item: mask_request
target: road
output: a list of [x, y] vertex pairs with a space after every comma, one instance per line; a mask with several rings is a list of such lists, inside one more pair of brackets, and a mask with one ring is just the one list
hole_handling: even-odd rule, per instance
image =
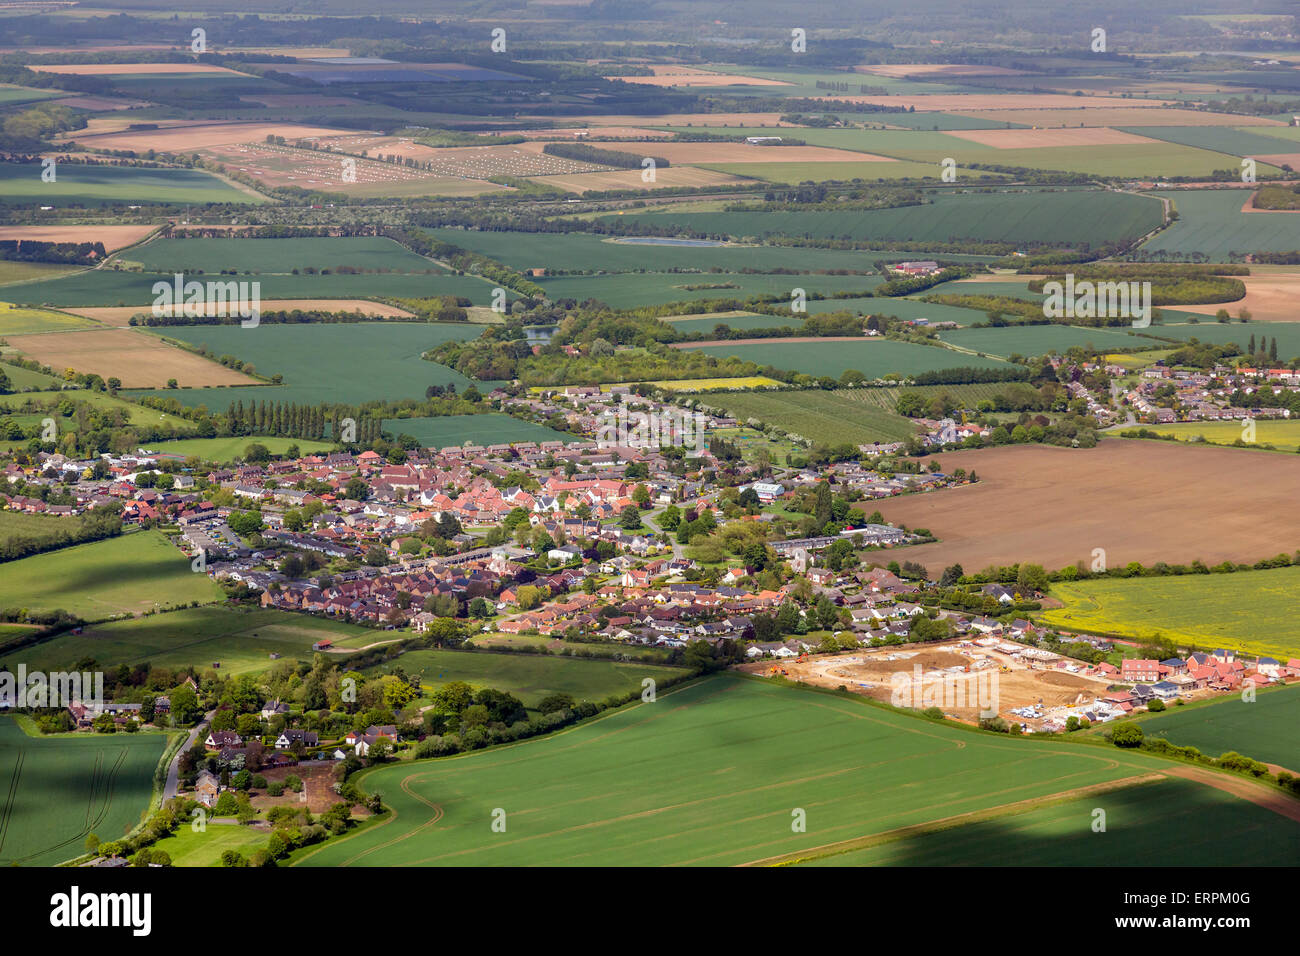
[[214, 716], [216, 711], [214, 710], [207, 713], [199, 724], [192, 730], [184, 744], [177, 751], [170, 763], [166, 782], [160, 803], [160, 807], [177, 794], [179, 787], [179, 760], [182, 754], [191, 748], [202, 731], [204, 731]]

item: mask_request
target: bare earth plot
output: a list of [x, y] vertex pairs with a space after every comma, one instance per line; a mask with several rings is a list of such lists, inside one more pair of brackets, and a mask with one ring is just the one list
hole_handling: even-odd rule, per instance
[[257, 385], [258, 381], [218, 363], [173, 346], [152, 335], [126, 328], [7, 336], [7, 341], [24, 355], [57, 370], [72, 368], [79, 372], [97, 374], [105, 379], [116, 377], [128, 388], [163, 388], [169, 379], [176, 379], [180, 386]]
[[[1033, 101], [1018, 107], [1013, 106], [980, 108], [972, 104], [962, 108], [954, 108], [951, 112], [990, 120], [1012, 122], [1040, 127], [1083, 126], [1094, 127], [1117, 126], [1211, 126], [1284, 125], [1275, 120], [1257, 117], [1171, 108], [1141, 108], [1131, 105], [1137, 101], [1124, 101], [1125, 105], [1114, 105], [1114, 100], [1100, 104], [1054, 104], [1040, 103], [1038, 97], [1025, 97]], [[1061, 108], [1044, 108], [1055, 105]]]
[[1300, 514], [1294, 507], [1295, 488], [1300, 487], [1300, 456], [1243, 452], [1230, 448], [1103, 440], [1094, 450], [1025, 445], [936, 455], [945, 472], [959, 467], [976, 471], [981, 481], [954, 489], [882, 501], [879, 508], [889, 521], [930, 530], [940, 541], [899, 550], [894, 558], [914, 561], [932, 569], [959, 562], [968, 572], [1025, 561], [1056, 569], [1094, 560], [1094, 549], [1102, 548], [1110, 568], [1133, 561], [1187, 563], [1199, 558], [1209, 565], [1229, 560], [1252, 563], [1277, 552], [1277, 541], [1300, 541]]
[[1013, 76], [1026, 75], [1026, 71], [1013, 68], [974, 64], [867, 64], [853, 67], [856, 72], [866, 73], [898, 78], [910, 76], [933, 75], [945, 78], [951, 78], [965, 76]]
[[[912, 107], [919, 112], [937, 111], [962, 113], [968, 111], [1009, 110], [1074, 109], [1125, 106], [1156, 107], [1163, 106], [1164, 100], [1089, 96], [1077, 97], [1072, 95], [1054, 94], [1008, 93], [934, 94], [927, 93], [871, 96], [847, 95], [829, 95], [813, 99], [869, 103], [891, 106]], [[1019, 118], [1014, 122], [1025, 122]]]
[[135, 225], [93, 225], [38, 226], [0, 226], [0, 240], [38, 241], [45, 242], [102, 242], [108, 252], [136, 243], [155, 230], [157, 226], [149, 224]]
[[600, 191], [618, 189], [643, 189], [650, 190], [671, 187], [694, 187], [737, 184], [750, 181], [741, 177], [718, 171], [687, 166], [672, 166], [655, 170], [655, 181], [648, 183], [642, 181], [642, 170], [636, 169], [530, 177], [532, 181], [572, 192]]
[[[166, 126], [152, 130], [107, 129], [97, 133], [94, 127], [70, 132], [64, 138], [88, 147], [143, 152], [151, 149], [161, 152], [191, 152], [204, 148], [243, 143], [264, 142], [268, 135], [282, 136], [289, 140], [332, 137], [346, 135], [346, 131], [334, 128], [288, 123], [272, 123], [206, 121]], [[114, 122], [129, 123], [128, 119]]]
[[1221, 303], [1179, 306], [1178, 310], [1213, 316], [1220, 309], [1227, 309], [1234, 317], [1241, 308], [1249, 309], [1253, 321], [1300, 322], [1300, 273], [1238, 277], [1246, 286], [1247, 293], [1244, 298], [1230, 303]]
[[713, 163], [748, 163], [895, 162], [893, 158], [854, 151], [816, 146], [761, 146], [742, 143], [686, 143], [643, 144], [645, 147], [612, 143], [601, 148], [636, 155], [652, 155], [662, 157], [674, 164]]
[[1293, 152], [1289, 153], [1260, 154], [1253, 157], [1261, 162], [1278, 167], [1287, 166], [1291, 167], [1293, 170], [1300, 169], [1300, 152]]
[[651, 65], [654, 75], [644, 76], [629, 76], [619, 75], [606, 77], [606, 79], [638, 84], [662, 87], [719, 86], [788, 86], [792, 84], [783, 81], [766, 78], [715, 72], [698, 68], [670, 65]]

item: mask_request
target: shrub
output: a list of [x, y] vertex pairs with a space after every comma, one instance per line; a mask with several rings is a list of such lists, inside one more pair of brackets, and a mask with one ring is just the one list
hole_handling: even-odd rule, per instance
[[1112, 741], [1116, 746], [1128, 748], [1141, 746], [1144, 736], [1144, 731], [1136, 724], [1127, 722], [1117, 725], [1114, 729], [1111, 736]]

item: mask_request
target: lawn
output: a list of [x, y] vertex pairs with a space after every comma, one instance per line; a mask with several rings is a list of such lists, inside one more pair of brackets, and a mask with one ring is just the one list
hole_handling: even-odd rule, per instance
[[256, 850], [264, 848], [270, 837], [268, 830], [258, 830], [236, 824], [209, 822], [203, 832], [194, 832], [188, 823], [183, 823], [176, 831], [153, 844], [152, 849], [164, 851], [169, 854], [173, 867], [202, 867], [219, 866], [222, 854], [228, 850], [233, 850], [249, 858]]
[[864, 337], [861, 341], [815, 341], [793, 342], [774, 338], [753, 344], [727, 344], [704, 346], [700, 350], [720, 358], [733, 356], [765, 366], [792, 370], [810, 375], [838, 377], [850, 369], [861, 371], [871, 380], [891, 373], [908, 376], [926, 372], [960, 367], [1007, 368], [1006, 364], [997, 359], [980, 357], [938, 347]]
[[[312, 643], [329, 638], [337, 647], [356, 649], [394, 636], [351, 624], [277, 610], [213, 606], [194, 608], [86, 627], [81, 634], [65, 633], [49, 641], [22, 649], [20, 658], [29, 668], [51, 670], [69, 668], [84, 657], [93, 658], [100, 667], [148, 662], [154, 666], [181, 669], [191, 666], [204, 671], [219, 662], [221, 674], [229, 675], [260, 672], [271, 668], [273, 652], [288, 661], [312, 661]], [[0, 657], [0, 666], [15, 666], [18, 662]]]
[[1138, 717], [1146, 736], [1159, 736], [1181, 746], [1194, 746], [1203, 752], [1217, 757], [1228, 751], [1235, 751], [1256, 759], [1300, 772], [1300, 742], [1295, 731], [1300, 724], [1300, 687], [1294, 686], [1259, 690], [1254, 701], [1243, 700], [1240, 695], [1227, 695], [1188, 705], [1172, 707], [1161, 713]]
[[405, 434], [415, 438], [421, 446], [438, 448], [469, 443], [486, 445], [505, 443], [559, 441], [576, 441], [579, 436], [559, 432], [549, 428], [502, 414], [489, 413], [480, 415], [457, 415], [434, 417], [384, 420], [383, 429], [396, 436]]
[[226, 464], [244, 458], [248, 446], [255, 443], [263, 445], [274, 455], [282, 455], [295, 445], [302, 455], [331, 451], [336, 447], [333, 443], [273, 436], [235, 436], [222, 438], [184, 439], [155, 443], [147, 450], [161, 454], [187, 457], [196, 456], [206, 461]]
[[426, 690], [454, 681], [464, 681], [478, 688], [489, 687], [512, 693], [531, 709], [547, 696], [561, 692], [571, 693], [577, 700], [599, 701], [611, 695], [641, 690], [643, 679], [662, 680], [683, 675], [682, 669], [650, 664], [572, 657], [549, 654], [517, 654], [429, 649], [408, 652], [390, 663], [380, 664], [364, 672], [371, 675], [389, 673], [397, 666], [409, 674], [420, 674]]
[[[397, 812], [388, 822], [300, 855], [295, 864], [320, 866], [551, 865], [728, 865], [752, 862], [975, 811], [1017, 812], [1019, 803], [1147, 775], [1174, 765], [1149, 755], [1055, 740], [1013, 739], [927, 721], [851, 697], [801, 690], [724, 674], [661, 694], [655, 702], [627, 706], [558, 734], [457, 757], [384, 767], [358, 779], [364, 790], [379, 793]], [[1274, 840], [1293, 841], [1297, 825], [1278, 816], [1267, 820]], [[1113, 841], [1107, 863], [1135, 863], [1127, 845]], [[791, 832], [795, 810], [806, 811], [806, 832]], [[1207, 865], [1221, 859], [1217, 847], [1207, 847], [1198, 861]], [[490, 827], [496, 810], [505, 813], [505, 833]], [[1067, 852], [1050, 862], [1067, 867], [1077, 860]]]
[[155, 774], [167, 737], [156, 733], [100, 735], [38, 739], [28, 737], [11, 718], [0, 718], [0, 831], [0, 865], [51, 866], [83, 854], [85, 837], [92, 832], [105, 841], [118, 839], [135, 826], [148, 806]]
[[1047, 625], [1142, 639], [1158, 634], [1202, 649], [1225, 648], [1248, 654], [1266, 654], [1284, 659], [1300, 656], [1300, 627], [1293, 612], [1293, 597], [1300, 584], [1300, 566], [1229, 574], [1195, 575], [1065, 582], [1053, 584], [1051, 594], [1066, 606], [1045, 611], [1041, 617]]
[[53, 205], [57, 207], [82, 206], [95, 207], [128, 203], [154, 204], [259, 203], [265, 201], [254, 194], [233, 187], [214, 176], [200, 170], [58, 163], [55, 169], [55, 182], [47, 182], [42, 179], [43, 167], [38, 163], [24, 164], [0, 162], [0, 205]]
[[[882, 842], [866, 848], [811, 859], [806, 866], [1061, 866], [1104, 867], [1126, 862], [1165, 866], [1240, 866], [1291, 865], [1300, 827], [1268, 810], [1193, 781], [1167, 778], [1153, 783], [1033, 808], [1012, 818], [998, 818]], [[1106, 833], [1092, 830], [1095, 809], [1105, 810]], [[1180, 833], [1179, 839], [1169, 840], [1169, 833]], [[1233, 834], [1230, 840], [1222, 839], [1225, 832]]]
[[113, 615], [134, 614], [195, 602], [206, 603], [222, 599], [223, 591], [204, 574], [192, 572], [189, 560], [158, 531], [143, 531], [42, 554], [7, 563], [0, 578], [0, 607], [48, 611], [60, 609], [89, 620], [102, 619]]

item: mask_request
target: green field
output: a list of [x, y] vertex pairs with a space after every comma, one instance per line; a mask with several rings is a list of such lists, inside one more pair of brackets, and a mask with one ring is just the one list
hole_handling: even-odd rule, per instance
[[847, 442], [858, 444], [899, 441], [917, 433], [915, 424], [893, 411], [855, 400], [852, 390], [836, 391], [813, 390], [803, 391], [730, 393], [704, 398], [707, 404], [724, 408], [733, 417], [741, 421], [756, 419], [802, 436], [817, 443], [836, 444]]
[[[242, 281], [258, 281], [261, 299], [365, 298], [378, 296], [417, 297], [453, 295], [470, 299], [474, 305], [487, 306], [491, 304], [493, 284], [474, 277], [445, 274], [385, 273], [331, 274], [269, 274]], [[28, 304], [64, 307], [112, 306], [150, 306], [156, 298], [152, 287], [159, 281], [172, 282], [174, 274], [106, 269], [83, 271], [58, 278], [4, 287], [6, 298]], [[230, 281], [233, 277], [213, 275], [211, 281]]]
[[55, 182], [42, 181], [43, 166], [37, 164], [0, 163], [0, 205], [42, 205], [95, 207], [128, 203], [143, 204], [259, 203], [265, 201], [253, 193], [234, 188], [216, 177], [199, 170], [57, 163]]
[[1293, 613], [1292, 598], [1300, 582], [1300, 566], [1268, 570], [1218, 574], [1060, 582], [1052, 585], [1052, 595], [1065, 603], [1065, 607], [1043, 611], [1042, 620], [1049, 625], [1141, 639], [1157, 634], [1205, 649], [1221, 647], [1243, 653], [1271, 655], [1283, 660], [1300, 655], [1300, 628]]
[[543, 648], [550, 653], [570, 653], [580, 657], [585, 656], [619, 659], [628, 659], [651, 663], [660, 663], [669, 655], [667, 649], [653, 646], [634, 646], [614, 643], [604, 644], [565, 641], [561, 638], [524, 634], [489, 634], [474, 635], [469, 642], [478, 647], [514, 649], [523, 648]]
[[[1143, 425], [1139, 427], [1164, 435], [1171, 435], [1182, 441], [1193, 441], [1203, 439], [1208, 443], [1230, 445], [1237, 441], [1246, 439], [1246, 424], [1241, 421], [1211, 421], [1207, 422], [1189, 422], [1161, 425]], [[1300, 420], [1278, 420], [1260, 419], [1254, 423], [1254, 442], [1256, 446], [1270, 444], [1283, 451], [1294, 452], [1300, 447]]]
[[189, 824], [183, 822], [176, 831], [153, 844], [152, 849], [166, 852], [170, 856], [173, 867], [211, 867], [220, 865], [222, 853], [231, 849], [249, 858], [256, 850], [264, 848], [269, 838], [269, 831], [252, 829], [246, 826], [209, 821], [204, 832], [194, 832]]
[[[1295, 138], [1276, 135], [1276, 130], [1287, 128], [1208, 126], [1186, 127], [1169, 126], [1125, 127], [1123, 131], [1146, 137], [1206, 150], [1213, 150], [1233, 158], [1232, 168], [1239, 168], [1241, 157], [1286, 153], [1295, 151]], [[1219, 168], [1229, 168], [1225, 164]]]
[[49, 641], [24, 648], [10, 661], [0, 656], [0, 666], [12, 666], [21, 661], [33, 669], [55, 670], [68, 668], [83, 658], [91, 657], [102, 667], [148, 662], [156, 666], [177, 669], [193, 666], [201, 670], [220, 662], [220, 672], [227, 675], [264, 671], [272, 667], [271, 653], [292, 661], [309, 661], [313, 658], [312, 643], [327, 638], [340, 648], [357, 649], [394, 636], [356, 625], [272, 609], [244, 609], [220, 606], [183, 609], [156, 615], [86, 627], [81, 634], [65, 633]]
[[658, 681], [683, 675], [682, 669], [650, 664], [580, 658], [546, 654], [510, 654], [430, 649], [411, 651], [391, 662], [368, 669], [367, 674], [385, 674], [398, 667], [409, 674], [419, 674], [427, 690], [454, 681], [464, 681], [476, 687], [489, 687], [515, 694], [528, 708], [535, 708], [542, 699], [553, 693], [568, 692], [578, 700], [599, 701], [611, 695], [641, 690], [645, 677]]
[[1159, 736], [1181, 746], [1194, 746], [1204, 753], [1217, 757], [1228, 751], [1236, 751], [1258, 760], [1300, 772], [1300, 741], [1295, 730], [1300, 726], [1300, 687], [1291, 687], [1260, 690], [1253, 701], [1245, 701], [1238, 695], [1228, 695], [1192, 705], [1170, 708], [1163, 712], [1139, 718], [1146, 736]]
[[423, 447], [439, 448], [467, 443], [484, 444], [578, 440], [578, 436], [559, 432], [549, 428], [502, 414], [489, 413], [481, 415], [456, 415], [426, 418], [385, 419], [383, 425], [384, 431], [391, 431], [394, 436], [405, 434], [417, 439]]
[[317, 269], [338, 270], [340, 266], [361, 271], [405, 273], [446, 272], [443, 268], [390, 239], [379, 237], [300, 238], [160, 238], [128, 251], [125, 257], [151, 272], [216, 272], [233, 269], [241, 273], [290, 273], [294, 270]]
[[8, 260], [0, 260], [0, 284], [4, 284], [52, 278], [72, 272], [81, 271], [84, 267], [80, 266], [38, 262], [28, 262]]
[[[1144, 334], [1173, 340], [1184, 341], [1195, 338], [1204, 343], [1219, 345], [1231, 342], [1238, 345], [1244, 352], [1248, 349], [1251, 337], [1255, 337], [1258, 346], [1260, 339], [1277, 339], [1280, 360], [1284, 363], [1293, 357], [1300, 356], [1300, 322], [1239, 323], [1234, 315], [1232, 322], [1220, 324], [1211, 316], [1200, 316], [1200, 321], [1194, 324], [1163, 324], [1146, 329]], [[1167, 314], [1167, 322], [1174, 318]]]
[[482, 331], [482, 326], [463, 324], [439, 324], [370, 322], [339, 324], [262, 325], [250, 330], [237, 325], [171, 327], [162, 332], [166, 337], [209, 348], [215, 355], [230, 354], [255, 364], [261, 375], [283, 374], [284, 385], [252, 386], [149, 391], [136, 394], [174, 398], [190, 408], [204, 403], [211, 409], [225, 409], [233, 402], [359, 403], [374, 399], [423, 399], [427, 385], [455, 383], [461, 391], [474, 382], [445, 366], [423, 360], [420, 354], [445, 341], [475, 339]]
[[[385, 823], [301, 855], [295, 863], [314, 866], [552, 865], [728, 865], [758, 861], [965, 813], [1005, 808], [1094, 785], [1134, 778], [1172, 765], [1149, 755], [1051, 740], [1013, 739], [926, 721], [854, 698], [792, 689], [724, 673], [660, 695], [656, 702], [631, 705], [555, 735], [463, 756], [382, 768], [359, 779], [364, 790], [380, 793], [397, 814]], [[1291, 840], [1297, 825], [1278, 816], [1268, 820], [1275, 840]], [[1110, 863], [1133, 862], [1123, 843], [1115, 842]], [[806, 833], [791, 832], [796, 808], [807, 812]], [[490, 825], [495, 808], [505, 812], [506, 832], [494, 832]], [[1062, 854], [1053, 863], [1070, 866], [1075, 858]], [[1201, 863], [1220, 859], [1208, 849]]]
[[854, 369], [862, 372], [871, 380], [892, 372], [905, 376], [926, 372], [959, 367], [1004, 368], [1006, 363], [990, 358], [983, 358], [938, 347], [864, 337], [861, 341], [788, 342], [780, 339], [773, 339], [754, 344], [704, 346], [700, 350], [720, 358], [732, 356], [764, 366], [793, 370], [811, 375], [840, 377], [845, 370]]
[[[1108, 867], [1123, 862], [1155, 866], [1282, 866], [1293, 863], [1297, 825], [1268, 810], [1193, 781], [1167, 778], [1153, 783], [1030, 809], [1010, 819], [1002, 818], [890, 840], [866, 848], [810, 860], [807, 866], [1059, 866], [1065, 860], [1078, 867]], [[1105, 810], [1106, 833], [1092, 832], [1095, 808]], [[1223, 840], [1222, 833], [1231, 832], [1232, 840]]]
[[[52, 414], [56, 421], [60, 433], [76, 430], [76, 413], [66, 418], [57, 411], [27, 410], [28, 401], [42, 404], [52, 401], [60, 404], [66, 400], [76, 405], [86, 405], [97, 411], [121, 417], [121, 424], [146, 425], [150, 424], [169, 425], [184, 433], [195, 429], [194, 423], [174, 415], [147, 408], [104, 392], [76, 389], [35, 392], [0, 396], [0, 416], [11, 417], [20, 424], [26, 426], [38, 423], [45, 417]], [[43, 376], [6, 366], [6, 371], [17, 382], [20, 376], [32, 376], [34, 384], [43, 380], [52, 381]]]
[[1009, 326], [997, 328], [965, 329], [939, 332], [941, 341], [963, 348], [1003, 357], [1016, 353], [1028, 357], [1033, 357], [1051, 352], [1063, 354], [1071, 347], [1078, 346], [1100, 349], [1137, 347], [1145, 342], [1120, 328], [1083, 328], [1060, 325], [1036, 325], [1032, 326]]
[[762, 236], [778, 234], [888, 241], [949, 241], [967, 239], [1021, 242], [1102, 243], [1114, 239], [1138, 237], [1161, 223], [1161, 206], [1143, 196], [1080, 189], [1054, 192], [1025, 190], [985, 193], [937, 193], [930, 204], [878, 210], [677, 213], [673, 211], [637, 213], [618, 218], [622, 223], [643, 222], [662, 226], [670, 224], [711, 235]]
[[1180, 217], [1175, 223], [1139, 247], [1142, 254], [1164, 253], [1176, 256], [1198, 253], [1213, 262], [1227, 261], [1230, 254], [1243, 255], [1254, 252], [1281, 252], [1300, 249], [1300, 216], [1287, 212], [1241, 212], [1249, 193], [1240, 189], [1188, 191], [1176, 190], [1158, 191], [1147, 194], [1171, 199]]
[[122, 734], [36, 739], [27, 736], [11, 718], [0, 719], [0, 865], [52, 866], [83, 854], [85, 837], [94, 832], [103, 842], [120, 838], [137, 824], [151, 797], [154, 773], [167, 740], [164, 734]]
[[[710, 313], [704, 317], [665, 317], [664, 321], [669, 322], [673, 328], [683, 333], [712, 333], [716, 326], [723, 325], [739, 330], [777, 328], [785, 326], [798, 327], [798, 321], [792, 316], [788, 318], [758, 313], [749, 313], [741, 311]], [[861, 299], [854, 299], [853, 302], [868, 301]], [[821, 300], [814, 300], [819, 304]]]
[[25, 608], [44, 611], [60, 609], [89, 620], [124, 614], [135, 614], [195, 602], [205, 603], [222, 599], [223, 591], [205, 575], [191, 571], [190, 561], [158, 531], [143, 531], [37, 555], [6, 563], [0, 578], [0, 608]]
[[[794, 288], [803, 288], [808, 295], [867, 291], [884, 282], [880, 276], [861, 276], [716, 273], [698, 274], [674, 273], [635, 273], [541, 279], [540, 283], [551, 300], [572, 299], [580, 303], [588, 299], [595, 299], [617, 309], [682, 302], [724, 300], [741, 302], [752, 296], [778, 296], [788, 300]], [[686, 288], [689, 286], [716, 286], [712, 288]]]
[[83, 317], [55, 311], [17, 307], [6, 303], [0, 303], [0, 336], [70, 330], [101, 327], [96, 323]]
[[[945, 155], [932, 162], [899, 161], [831, 162], [772, 162], [695, 164], [701, 167], [729, 174], [778, 184], [793, 185], [805, 182], [850, 182], [856, 180], [867, 182], [888, 182], [894, 180], [931, 180], [931, 185], [938, 185], [943, 171], [940, 164]], [[995, 180], [1004, 180], [1010, 178], [1002, 173], [980, 173]]]
[[23, 539], [39, 541], [55, 541], [63, 534], [74, 531], [82, 525], [82, 518], [72, 516], [55, 516], [28, 514], [6, 510], [0, 510], [0, 543], [8, 544], [16, 539]]
[[249, 445], [256, 443], [267, 447], [273, 455], [284, 455], [291, 446], [297, 446], [302, 455], [331, 451], [336, 447], [333, 443], [273, 436], [238, 436], [220, 438], [184, 439], [154, 443], [148, 450], [161, 454], [187, 457], [196, 456], [208, 461], [225, 464], [243, 458]]

